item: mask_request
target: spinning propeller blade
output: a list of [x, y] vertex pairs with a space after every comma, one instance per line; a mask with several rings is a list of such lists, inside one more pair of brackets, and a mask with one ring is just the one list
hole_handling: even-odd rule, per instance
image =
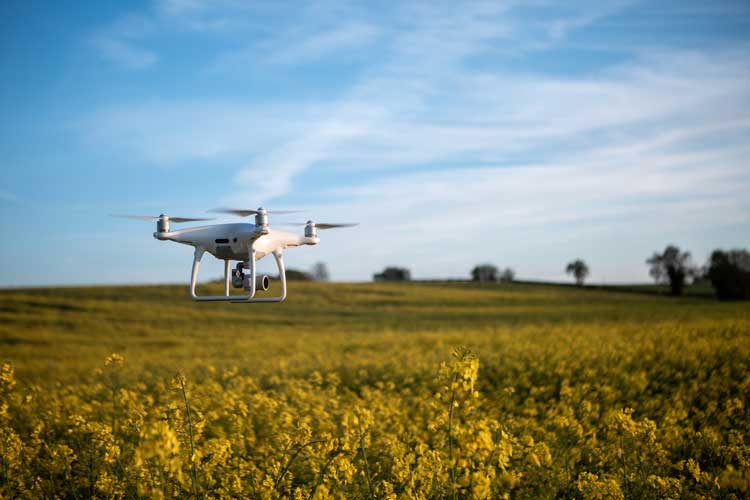
[[[256, 215], [262, 212], [259, 210], [248, 210], [242, 209], [222, 208], [210, 209], [209, 212], [216, 213], [224, 213], [233, 214], [242, 217], [246, 217], [252, 215]], [[265, 210], [266, 214], [275, 215], [281, 215], [285, 214], [300, 213], [304, 211], [300, 210], [275, 210], [271, 211]]]
[[[125, 218], [140, 220], [150, 221], [154, 220], [158, 220], [161, 216], [138, 215], [116, 214], [110, 214], [112, 217]], [[169, 222], [179, 223], [199, 221], [203, 221], [214, 220], [209, 218], [196, 218], [174, 217], [169, 217]]]
[[169, 219], [171, 222], [180, 223], [186, 222], [201, 221], [206, 221], [215, 220], [212, 218], [194, 218], [174, 217], [170, 217]]
[[359, 225], [359, 223], [316, 223], [312, 221], [309, 221], [305, 223], [288, 223], [282, 225], [293, 226], [305, 226], [309, 224], [314, 224], [317, 229], [323, 230], [336, 228], [353, 227]]
[[110, 214], [110, 216], [120, 218], [125, 218], [148, 221], [153, 220], [159, 219], [157, 218], [159, 217], [144, 215], [137, 215], [115, 214]]
[[359, 225], [359, 223], [315, 223], [316, 228], [323, 230], [336, 228], [353, 227]]

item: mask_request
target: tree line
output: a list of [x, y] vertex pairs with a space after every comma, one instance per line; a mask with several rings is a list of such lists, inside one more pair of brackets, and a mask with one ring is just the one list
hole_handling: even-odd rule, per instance
[[[680, 250], [677, 246], [670, 244], [661, 252], [656, 252], [644, 262], [649, 266], [649, 272], [657, 284], [668, 284], [672, 295], [680, 296], [689, 280], [693, 283], [710, 282], [716, 292], [717, 297], [722, 300], [750, 300], [750, 252], [744, 249], [734, 249], [726, 251], [721, 249], [714, 250], [705, 265], [697, 266], [692, 263], [690, 252]], [[515, 278], [515, 271], [509, 267], [501, 269], [490, 263], [481, 263], [472, 268], [470, 272], [471, 280], [479, 282], [512, 282]], [[401, 267], [388, 267], [373, 276], [374, 281], [408, 281], [412, 278], [409, 269]], [[577, 285], [582, 286], [591, 270], [583, 259], [577, 258], [566, 265], [565, 272], [573, 276]]]
[[734, 249], [726, 251], [721, 249], [714, 250], [705, 265], [697, 266], [692, 263], [690, 252], [684, 252], [674, 245], [668, 245], [662, 253], [655, 252], [646, 262], [650, 267], [650, 274], [656, 282], [669, 284], [671, 295], [681, 295], [686, 284], [690, 278], [694, 282], [710, 281], [716, 292], [718, 298], [725, 300], [750, 300], [750, 253], [744, 249]]

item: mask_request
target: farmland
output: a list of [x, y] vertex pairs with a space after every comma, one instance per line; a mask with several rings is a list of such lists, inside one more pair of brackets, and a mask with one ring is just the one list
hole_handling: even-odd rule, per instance
[[270, 305], [200, 304], [190, 301], [183, 286], [58, 288], [0, 291], [0, 497], [123, 498], [740, 498], [750, 495], [750, 312], [747, 303], [721, 303], [702, 297], [673, 298], [636, 293], [524, 284], [484, 285], [463, 283], [337, 284], [294, 282], [286, 303]]

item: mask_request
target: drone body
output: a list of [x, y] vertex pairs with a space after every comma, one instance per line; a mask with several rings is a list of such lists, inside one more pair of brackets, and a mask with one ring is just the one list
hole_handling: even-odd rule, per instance
[[[286, 276], [283, 258], [284, 249], [306, 245], [316, 245], [320, 241], [317, 235], [317, 230], [352, 226], [357, 224], [316, 224], [310, 220], [304, 224], [294, 224], [305, 226], [304, 235], [269, 228], [268, 221], [269, 212], [261, 207], [256, 210], [217, 209], [215, 211], [235, 214], [241, 216], [255, 215], [255, 224], [245, 223], [220, 224], [175, 230], [171, 230], [170, 222], [186, 222], [208, 220], [176, 217], [171, 218], [163, 214], [157, 217], [149, 216], [122, 216], [124, 217], [157, 221], [157, 230], [153, 234], [154, 238], [163, 241], [173, 241], [195, 247], [190, 287], [191, 297], [197, 301], [223, 301], [251, 303], [256, 302], [282, 302], [286, 297]], [[201, 296], [196, 294], [195, 290], [200, 262], [206, 252], [224, 261], [224, 295], [212, 296]], [[270, 254], [274, 256], [278, 268], [281, 287], [280, 295], [273, 297], [255, 297], [257, 290], [267, 290], [269, 286], [269, 276], [256, 276], [256, 262]], [[236, 288], [242, 288], [248, 293], [244, 295], [230, 295], [230, 285]], [[238, 261], [234, 270], [230, 272], [232, 261]]]
[[233, 223], [195, 227], [165, 232], [153, 232], [154, 238], [163, 241], [167, 240], [185, 244], [200, 248], [209, 253], [218, 259], [226, 260], [241, 261], [247, 260], [251, 247], [255, 250], [256, 259], [259, 260], [276, 250], [303, 245], [316, 245], [319, 241], [318, 237], [308, 238], [284, 231], [269, 228], [264, 231], [253, 224]]

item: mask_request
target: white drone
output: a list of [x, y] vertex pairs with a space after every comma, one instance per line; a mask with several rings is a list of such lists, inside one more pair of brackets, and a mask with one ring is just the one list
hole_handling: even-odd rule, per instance
[[[261, 207], [256, 210], [246, 210], [219, 208], [211, 212], [228, 213], [243, 217], [255, 215], [255, 224], [245, 223], [219, 224], [170, 231], [170, 222], [179, 223], [212, 220], [203, 218], [169, 217], [163, 214], [159, 216], [115, 215], [113, 216], [144, 220], [157, 220], [156, 232], [152, 235], [159, 240], [169, 240], [195, 247], [190, 286], [191, 297], [197, 301], [226, 301], [246, 303], [259, 302], [281, 302], [287, 297], [286, 274], [283, 259], [283, 249], [305, 245], [315, 245], [320, 242], [316, 231], [334, 228], [354, 226], [358, 223], [335, 224], [310, 222], [290, 225], [304, 226], [304, 236], [269, 228], [268, 214], [279, 214], [294, 213], [298, 211], [276, 211], [270, 212]], [[212, 296], [198, 296], [195, 291], [200, 261], [206, 251], [224, 262], [224, 295]], [[267, 275], [256, 276], [256, 262], [269, 254], [273, 254], [278, 268], [281, 288], [280, 296], [255, 298], [256, 290], [266, 291], [269, 287], [269, 279]], [[236, 288], [242, 288], [248, 293], [244, 295], [230, 295], [230, 284]], [[231, 261], [239, 261], [231, 273]]]

